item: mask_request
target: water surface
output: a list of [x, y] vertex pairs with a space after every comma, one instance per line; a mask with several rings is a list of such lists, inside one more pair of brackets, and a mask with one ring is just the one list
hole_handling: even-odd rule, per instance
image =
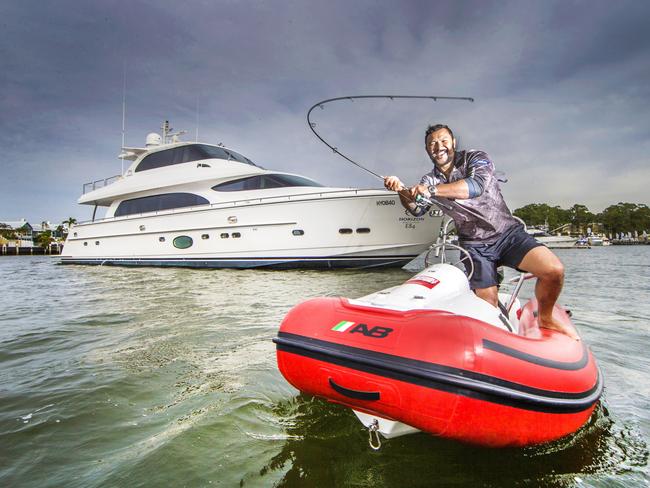
[[386, 441], [378, 453], [368, 448], [367, 433], [349, 410], [300, 394], [286, 383], [276, 368], [273, 338], [284, 315], [298, 301], [321, 295], [357, 297], [402, 282], [412, 274], [402, 270], [360, 271], [258, 271], [59, 266], [54, 257], [0, 257], [0, 486], [50, 487], [163, 486], [354, 486], [558, 486], [649, 486], [648, 437], [650, 430], [650, 360], [646, 351], [650, 342], [650, 246], [631, 246], [558, 251], [568, 270], [562, 302], [573, 311], [574, 321], [596, 356], [607, 382], [602, 404], [586, 426], [576, 434], [550, 445], [521, 449], [484, 449], [419, 434]]

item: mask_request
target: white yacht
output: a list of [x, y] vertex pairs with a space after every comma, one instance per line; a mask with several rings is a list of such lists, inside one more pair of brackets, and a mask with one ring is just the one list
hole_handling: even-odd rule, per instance
[[[406, 214], [396, 193], [380, 189], [360, 189], [325, 187], [303, 176], [264, 169], [242, 155], [224, 146], [180, 141], [165, 121], [162, 136], [154, 133], [147, 136], [145, 148], [124, 148], [121, 157], [132, 162], [123, 175], [86, 184], [78, 203], [95, 206], [92, 221], [82, 222], [71, 228], [61, 255], [61, 262], [67, 264], [92, 264], [174, 266], [209, 268], [245, 268], [262, 267], [285, 268], [307, 267], [312, 268], [401, 266], [431, 246], [441, 222], [441, 214], [436, 210], [417, 218]], [[98, 207], [108, 207], [103, 218], [95, 218]]]
[[590, 234], [587, 238], [587, 240], [590, 246], [604, 246], [605, 244], [605, 240], [601, 237], [597, 235], [593, 234]]
[[578, 242], [578, 239], [570, 236], [562, 235], [553, 235], [544, 229], [534, 228], [527, 228], [527, 232], [542, 244], [551, 249], [557, 249], [574, 248]]

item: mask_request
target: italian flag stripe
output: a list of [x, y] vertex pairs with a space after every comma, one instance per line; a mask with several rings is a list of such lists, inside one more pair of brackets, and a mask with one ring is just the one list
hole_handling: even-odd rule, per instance
[[340, 332], [344, 332], [345, 331], [354, 324], [354, 322], [346, 321], [342, 321], [337, 324], [330, 330], [332, 330]]

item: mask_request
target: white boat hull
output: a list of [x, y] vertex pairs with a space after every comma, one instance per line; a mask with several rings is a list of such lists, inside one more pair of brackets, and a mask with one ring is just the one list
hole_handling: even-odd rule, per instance
[[[396, 194], [378, 190], [351, 190], [307, 195], [296, 195], [208, 205], [125, 217], [111, 218], [77, 225], [71, 230], [60, 258], [63, 264], [95, 264], [173, 266], [208, 268], [244, 268], [263, 267], [286, 268], [306, 267], [314, 268], [389, 266], [401, 266], [428, 248], [436, 236], [441, 220], [440, 214], [431, 212], [423, 217], [406, 216]], [[190, 237], [191, 245], [183, 250], [174, 246], [177, 237]]]
[[578, 240], [567, 236], [535, 236], [535, 239], [547, 247], [551, 249], [555, 249], [574, 248]]

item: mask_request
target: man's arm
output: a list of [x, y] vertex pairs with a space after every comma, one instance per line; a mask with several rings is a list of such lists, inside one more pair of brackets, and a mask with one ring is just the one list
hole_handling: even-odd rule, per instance
[[[436, 185], [435, 197], [458, 199], [465, 199], [470, 198], [470, 193], [468, 183], [463, 179], [450, 183]], [[421, 194], [427, 198], [431, 198], [431, 193], [428, 186], [421, 184], [413, 186], [409, 191], [412, 198], [414, 198], [419, 194]]]

